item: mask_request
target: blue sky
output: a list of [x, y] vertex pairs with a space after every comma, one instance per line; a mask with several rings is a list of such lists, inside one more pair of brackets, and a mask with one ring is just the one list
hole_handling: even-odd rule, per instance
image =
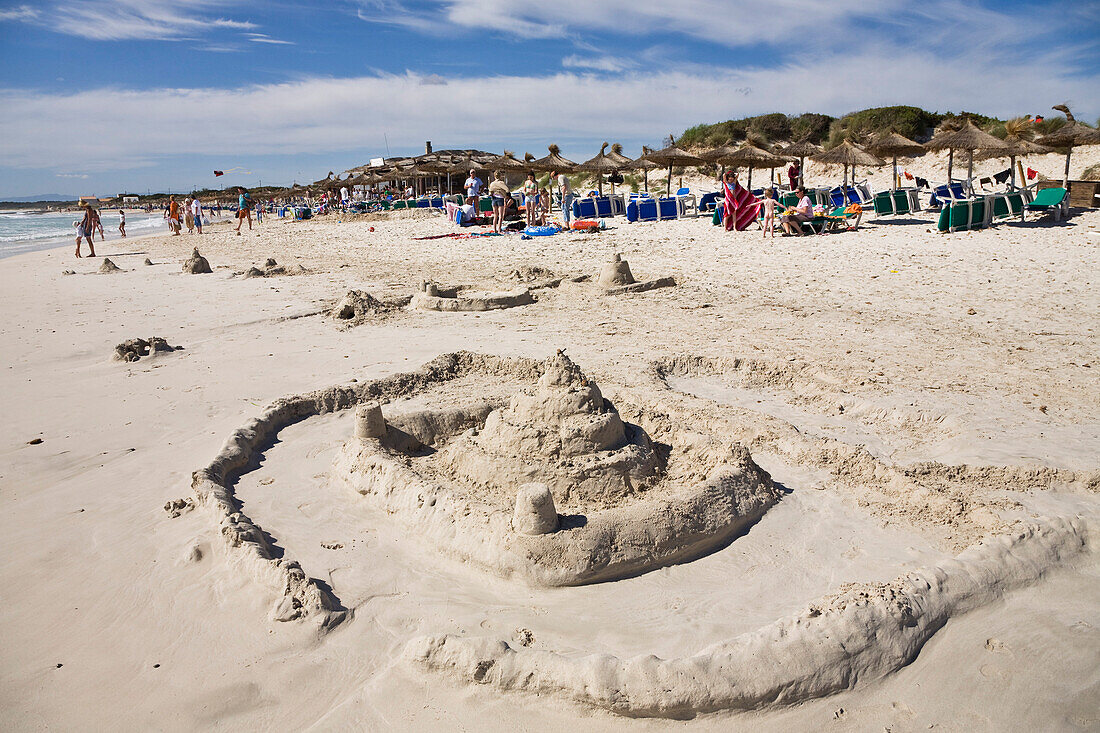
[[[105, 194], [211, 185], [306, 182], [362, 163], [373, 156], [422, 153], [425, 139], [439, 148], [466, 147], [544, 154], [547, 143], [558, 142], [567, 158], [586, 159], [606, 140], [622, 142], [630, 155], [694, 124], [774, 111], [843, 113], [868, 106], [911, 104], [942, 111], [963, 109], [1002, 116], [1046, 113], [1052, 104], [1068, 102], [1080, 118], [1095, 123], [1100, 108], [1100, 2], [904, 0], [810, 2], [806, 0], [552, 0], [333, 0], [297, 3], [220, 0], [47, 0], [0, 3], [0, 197], [52, 192]], [[234, 172], [214, 181], [213, 168]]]

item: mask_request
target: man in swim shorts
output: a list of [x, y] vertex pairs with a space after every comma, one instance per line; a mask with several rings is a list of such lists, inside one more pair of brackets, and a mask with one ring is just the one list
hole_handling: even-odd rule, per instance
[[467, 202], [474, 207], [475, 215], [478, 211], [479, 195], [482, 184], [481, 180], [477, 178], [475, 169], [469, 170], [469, 176], [464, 185], [467, 197]]

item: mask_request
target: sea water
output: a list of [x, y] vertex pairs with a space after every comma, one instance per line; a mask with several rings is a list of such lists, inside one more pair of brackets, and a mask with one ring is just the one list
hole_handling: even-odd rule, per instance
[[[72, 222], [82, 219], [82, 212], [47, 212], [24, 210], [0, 210], [0, 258], [31, 251], [53, 248], [67, 242], [75, 246], [75, 229]], [[128, 235], [146, 234], [161, 229], [167, 232], [167, 225], [161, 212], [149, 214], [128, 211], [126, 215], [126, 230]], [[121, 238], [118, 229], [118, 211], [100, 210], [100, 216], [107, 242]], [[101, 240], [97, 235], [95, 241], [97, 248]]]

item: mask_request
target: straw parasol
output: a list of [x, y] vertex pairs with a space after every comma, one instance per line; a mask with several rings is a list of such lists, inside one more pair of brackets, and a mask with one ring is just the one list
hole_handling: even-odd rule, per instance
[[974, 151], [990, 151], [1005, 150], [1009, 147], [1005, 142], [981, 130], [968, 119], [962, 127], [956, 131], [943, 132], [933, 137], [925, 146], [930, 150], [965, 150], [969, 152], [968, 171], [968, 181], [973, 178]]
[[749, 142], [745, 142], [730, 155], [721, 161], [732, 166], [747, 166], [749, 170], [747, 182], [747, 188], [751, 189], [752, 169], [757, 168], [764, 168], [773, 169], [786, 163], [785, 159]]
[[[671, 193], [672, 166], [681, 166], [700, 165], [706, 162], [701, 158], [681, 149], [674, 143], [661, 150], [652, 151], [643, 155], [639, 160], [645, 159], [649, 162], [657, 164], [657, 167], [668, 167], [668, 179], [666, 191], [666, 196]], [[675, 139], [671, 134], [670, 137], [671, 141]]]
[[644, 146], [642, 148], [643, 155], [637, 159], [631, 162], [630, 167], [633, 169], [639, 169], [643, 171], [644, 189], [648, 193], [648, 171], [662, 166], [649, 160], [647, 157], [652, 152], [648, 147]]
[[[1041, 154], [1051, 152], [1051, 149], [1032, 140], [1033, 133], [1030, 120], [1022, 118], [1007, 121], [1005, 125], [1007, 134], [1004, 141], [1009, 148], [1002, 150], [981, 152], [975, 156], [975, 160], [985, 160], [1006, 157], [1010, 158], [1010, 173], [1011, 177], [1010, 186], [1015, 189], [1017, 163], [1016, 158], [1034, 154]], [[1020, 172], [1023, 178], [1022, 166]]]
[[622, 167], [609, 157], [605, 151], [609, 144], [605, 141], [601, 146], [599, 153], [592, 158], [576, 166], [577, 171], [596, 173], [598, 177], [598, 186], [600, 195], [602, 196], [602, 191], [603, 175], [613, 173]]
[[839, 164], [844, 166], [844, 186], [847, 187], [848, 177], [848, 166], [852, 166], [853, 180], [855, 176], [855, 165], [868, 166], [881, 166], [886, 165], [884, 161], [846, 139], [842, 143], [828, 150], [809, 157], [813, 160], [827, 164]]
[[823, 152], [822, 148], [808, 141], [808, 139], [804, 139], [789, 145], [779, 151], [783, 156], [794, 159], [797, 158], [799, 165], [798, 185], [803, 185], [804, 159]]
[[1051, 108], [1060, 111], [1066, 115], [1067, 124], [1055, 131], [1038, 139], [1038, 143], [1053, 148], [1066, 148], [1066, 154], [1065, 171], [1063, 185], [1068, 189], [1069, 181], [1070, 158], [1073, 147], [1094, 144], [1100, 144], [1100, 131], [1077, 122], [1072, 113], [1066, 105], [1056, 105]]
[[554, 143], [548, 146], [549, 155], [534, 161], [537, 170], [549, 172], [557, 171], [560, 172], [570, 172], [576, 169], [577, 164], [561, 156], [559, 146]]
[[619, 170], [633, 168], [634, 160], [626, 156], [622, 152], [622, 145], [619, 143], [614, 143], [611, 147], [611, 152], [607, 154], [608, 158], [619, 164]]
[[527, 166], [522, 162], [516, 159], [512, 151], [505, 150], [503, 154], [491, 159], [484, 164], [484, 168], [492, 171], [513, 172], [519, 172], [527, 170]]
[[900, 134], [892, 127], [888, 132], [882, 133], [875, 136], [867, 147], [868, 151], [879, 156], [892, 158], [892, 179], [891, 190], [895, 190], [897, 182], [897, 160], [898, 156], [910, 157], [922, 155], [928, 151], [924, 146]]

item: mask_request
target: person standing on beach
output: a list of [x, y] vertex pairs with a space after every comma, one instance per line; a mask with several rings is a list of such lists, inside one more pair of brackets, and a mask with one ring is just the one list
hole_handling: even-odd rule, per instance
[[466, 191], [467, 198], [467, 202], [474, 207], [475, 217], [478, 213], [479, 196], [482, 184], [481, 180], [476, 177], [476, 171], [472, 168], [469, 172], [469, 176], [464, 183], [464, 187]]
[[251, 209], [252, 201], [250, 196], [246, 190], [242, 187], [238, 187], [239, 196], [238, 199], [238, 210], [237, 214], [238, 220], [238, 224], [236, 230], [237, 235], [239, 236], [241, 226], [247, 217], [250, 231], [252, 228], [252, 222]]
[[203, 235], [202, 226], [202, 206], [200, 201], [197, 197], [192, 200], [191, 207], [192, 216], [195, 227], [199, 235]]
[[119, 230], [122, 238], [126, 238], [125, 225], [125, 212], [121, 207], [119, 210]]
[[503, 223], [505, 214], [505, 207], [506, 199], [510, 197], [510, 192], [508, 186], [502, 179], [502, 175], [498, 172], [495, 176], [493, 181], [489, 186], [488, 192], [491, 198], [493, 207], [493, 231], [498, 233], [502, 232]]
[[188, 228], [189, 234], [194, 235], [194, 228], [195, 224], [193, 214], [193, 198], [189, 195], [184, 203], [184, 219], [186, 227]]
[[94, 221], [94, 229], [99, 233], [101, 241], [105, 241], [105, 235], [100, 216], [98, 210], [90, 206], [89, 208], [92, 214]]
[[80, 246], [82, 238], [86, 238], [88, 242], [89, 252], [89, 257], [95, 257], [93, 236], [94, 232], [94, 219], [91, 207], [85, 203], [81, 203], [81, 207], [84, 208], [83, 219], [76, 223], [77, 232], [76, 241], [76, 257], [81, 258]]
[[572, 215], [572, 203], [574, 196], [569, 179], [565, 174], [555, 171], [551, 173], [552, 186], [556, 185], [559, 190], [564, 221], [567, 228], [570, 224]]
[[787, 172], [791, 190], [793, 191], [797, 189], [801, 182], [801, 170], [798, 161], [793, 161], [789, 167]]
[[169, 203], [166, 213], [166, 217], [170, 228], [173, 232], [173, 236], [179, 236], [181, 232], [180, 215], [179, 205], [176, 201], [174, 196], [170, 196]]

